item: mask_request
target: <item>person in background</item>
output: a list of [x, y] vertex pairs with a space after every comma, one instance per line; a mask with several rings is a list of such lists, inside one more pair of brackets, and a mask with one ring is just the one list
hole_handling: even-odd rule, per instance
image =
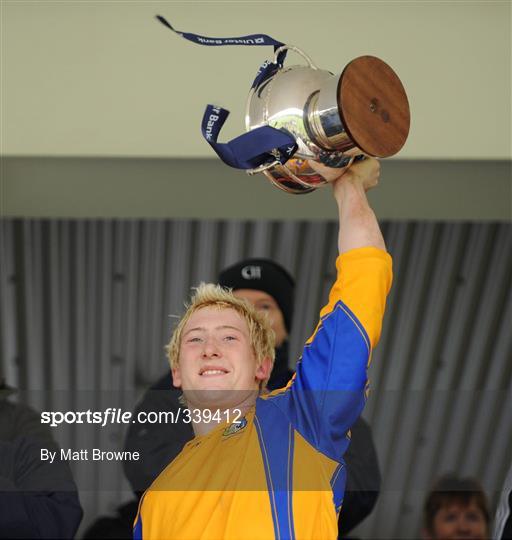
[[55, 539], [69, 539], [74, 538], [83, 514], [71, 472], [66, 462], [57, 459], [52, 463], [41, 460], [41, 448], [57, 450], [58, 447], [52, 437], [48, 427], [42, 425], [38, 413], [25, 404], [8, 402], [7, 397], [15, 392], [0, 379], [0, 538]]
[[487, 498], [481, 486], [476, 480], [469, 478], [461, 478], [451, 473], [442, 477], [435, 483], [427, 497], [424, 507], [424, 525], [422, 533], [422, 537], [427, 540], [447, 540], [463, 538], [469, 538], [477, 540], [489, 539], [490, 514]]

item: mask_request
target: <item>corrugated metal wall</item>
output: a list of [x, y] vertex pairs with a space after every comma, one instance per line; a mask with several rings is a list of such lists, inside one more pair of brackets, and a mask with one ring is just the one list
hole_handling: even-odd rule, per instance
[[[19, 395], [38, 409], [75, 409], [92, 401], [100, 408], [115, 405], [131, 411], [137, 395], [167, 369], [163, 351], [175, 315], [179, 314], [192, 286], [203, 280], [212, 282], [222, 267], [248, 256], [269, 256], [284, 265], [297, 278], [297, 299], [291, 347], [292, 359], [298, 356], [302, 342], [311, 331], [332, 279], [337, 232], [335, 223], [205, 221], [3, 220], [1, 224], [1, 361], [9, 382], [23, 390]], [[422, 500], [432, 480], [447, 470], [478, 477], [493, 498], [512, 460], [512, 344], [511, 340], [512, 228], [506, 224], [386, 223], [382, 224], [388, 247], [394, 258], [395, 277], [382, 338], [371, 368], [372, 391], [365, 414], [372, 424], [385, 482], [375, 511], [357, 532], [363, 538], [411, 537], [419, 533]], [[88, 520], [101, 513], [111, 512], [127, 489], [120, 466], [91, 478], [78, 462], [74, 468]], [[118, 426], [109, 431], [95, 432], [98, 444], [122, 444], [123, 430]], [[60, 444], [79, 446], [85, 430], [75, 429], [59, 432]]]

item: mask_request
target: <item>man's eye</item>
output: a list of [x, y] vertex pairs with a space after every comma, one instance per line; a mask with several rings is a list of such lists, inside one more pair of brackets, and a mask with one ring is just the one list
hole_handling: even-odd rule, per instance
[[188, 343], [197, 343], [201, 341], [201, 338], [197, 337], [192, 337], [187, 340]]
[[268, 311], [272, 309], [272, 306], [269, 304], [260, 304], [258, 307], [258, 309], [264, 311]]
[[236, 336], [229, 335], [224, 337], [224, 340], [229, 341], [233, 341], [237, 339]]

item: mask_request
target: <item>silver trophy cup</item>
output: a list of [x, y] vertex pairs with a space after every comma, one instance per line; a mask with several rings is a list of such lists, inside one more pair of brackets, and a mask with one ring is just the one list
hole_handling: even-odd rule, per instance
[[398, 153], [407, 139], [410, 123], [409, 105], [405, 91], [398, 76], [384, 61], [372, 56], [362, 56], [351, 61], [339, 76], [317, 68], [309, 57], [297, 47], [285, 46], [277, 50], [274, 57], [275, 64], [278, 54], [285, 49], [294, 50], [306, 60], [308, 66], [298, 65], [277, 69], [276, 73], [251, 90], [247, 102], [245, 121], [247, 131], [266, 125], [291, 133], [296, 139], [298, 150], [283, 166], [277, 161], [246, 171], [250, 174], [262, 173], [277, 187], [289, 193], [308, 193], [328, 182], [309, 165], [311, 161], [346, 170], [358, 156], [388, 157]]

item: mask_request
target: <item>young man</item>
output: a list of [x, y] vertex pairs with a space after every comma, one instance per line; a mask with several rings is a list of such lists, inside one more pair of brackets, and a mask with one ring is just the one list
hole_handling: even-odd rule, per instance
[[168, 348], [174, 383], [182, 388], [191, 415], [196, 436], [161, 474], [142, 498], [134, 530], [135, 538], [209, 539], [230, 538], [311, 538], [334, 539], [337, 535], [337, 516], [342, 504], [345, 479], [343, 455], [350, 441], [348, 431], [363, 409], [367, 387], [366, 370], [373, 348], [378, 342], [386, 298], [391, 282], [391, 263], [375, 217], [366, 200], [365, 191], [377, 183], [379, 172], [378, 161], [367, 159], [353, 167], [337, 180], [338, 171], [323, 171], [332, 175], [334, 195], [338, 205], [340, 221], [338, 275], [314, 335], [307, 342], [295, 376], [286, 388], [264, 395], [259, 395], [272, 367], [273, 343], [268, 321], [247, 304], [213, 286], [201, 288], [174, 333]]
[[469, 538], [477, 540], [484, 540], [489, 538], [490, 513], [486, 496], [480, 484], [471, 478], [462, 478], [452, 475], [447, 475], [440, 478], [436, 483], [429, 494], [425, 503], [423, 538], [430, 540], [446, 540], [464, 538]]
[[[275, 359], [267, 389], [272, 390], [284, 387], [291, 379], [294, 372], [289, 368], [288, 355], [288, 336], [292, 328], [295, 291], [294, 280], [282, 266], [268, 259], [247, 259], [221, 270], [217, 282], [224, 287], [232, 289], [235, 296], [248, 300], [257, 310], [267, 314], [275, 334]], [[360, 417], [351, 428], [351, 443], [344, 456], [347, 474], [347, 481], [343, 507], [338, 520], [338, 535], [344, 537], [371, 513], [378, 497], [381, 479], [377, 455], [370, 426]], [[126, 448], [131, 451], [138, 451], [141, 457], [140, 461], [127, 461], [123, 463], [126, 475], [134, 491], [142, 493], [148, 488], [160, 473], [179, 453], [185, 444], [194, 437], [192, 426], [180, 417], [179, 422], [170, 424], [130, 425], [126, 441]], [[179, 402], [180, 391], [174, 387], [171, 373], [167, 372], [145, 394], [136, 410], [149, 412], [170, 411], [176, 416], [182, 406]], [[118, 537], [131, 538], [131, 529], [137, 510], [135, 501], [119, 508], [119, 518], [106, 517], [94, 524], [87, 538], [102, 538], [116, 525]], [[131, 513], [132, 518], [125, 519]]]

